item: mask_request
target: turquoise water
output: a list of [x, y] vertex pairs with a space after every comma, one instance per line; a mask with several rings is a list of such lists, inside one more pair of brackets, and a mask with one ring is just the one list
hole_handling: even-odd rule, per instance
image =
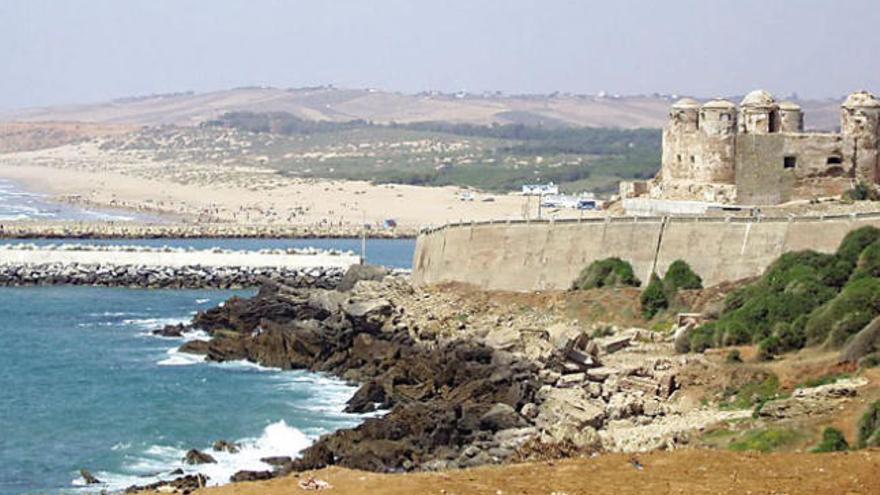
[[137, 220], [146, 221], [160, 221], [159, 217], [138, 213], [132, 213], [120, 210], [87, 208], [51, 202], [43, 195], [26, 191], [14, 182], [4, 179], [0, 179], [0, 221], [35, 219], [54, 220], [102, 220], [125, 221]]
[[354, 389], [329, 377], [305, 372], [281, 372], [243, 363], [209, 364], [174, 351], [183, 339], [164, 339], [149, 335], [147, 331], [165, 324], [189, 319], [194, 311], [217, 304], [235, 292], [212, 290], [145, 290], [68, 287], [0, 288], [0, 491], [1, 495], [81, 492], [87, 489], [77, 486], [78, 470], [85, 467], [108, 485], [88, 488], [89, 493], [150, 482], [179, 467], [194, 473], [180, 462], [186, 450], [193, 447], [208, 450], [215, 439], [242, 441], [245, 447], [240, 454], [216, 454], [218, 464], [199, 466], [216, 484], [240, 469], [266, 469], [258, 459], [270, 455], [294, 455], [320, 434], [356, 424], [363, 418], [340, 413]]
[[[295, 248], [314, 247], [322, 249], [335, 249], [354, 252], [360, 254], [362, 240], [354, 238], [330, 239], [269, 239], [247, 238], [195, 238], [193, 239], [128, 239], [124, 240], [110, 239], [82, 240], [63, 239], [34, 239], [20, 240], [0, 239], [0, 244], [11, 243], [53, 244], [66, 243], [93, 244], [117, 244], [155, 246], [190, 247], [201, 249], [216, 247], [237, 250], [255, 250], [269, 248]], [[415, 239], [368, 239], [366, 247], [367, 261], [374, 264], [397, 268], [411, 268], [415, 244]]]

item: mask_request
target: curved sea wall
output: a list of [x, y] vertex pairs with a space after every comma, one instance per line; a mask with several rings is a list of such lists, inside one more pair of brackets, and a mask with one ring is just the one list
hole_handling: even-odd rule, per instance
[[418, 285], [446, 282], [461, 282], [492, 290], [530, 291], [568, 288], [582, 268], [595, 260], [615, 256], [630, 262], [644, 284], [653, 270], [662, 275], [674, 260], [682, 259], [690, 264], [707, 285], [759, 275], [774, 260], [784, 252], [808, 249], [826, 252], [834, 251], [846, 233], [864, 225], [880, 226], [880, 212], [847, 215], [767, 218], [705, 217], [614, 217], [566, 221], [525, 222], [521, 221], [456, 224], [425, 230], [418, 236], [413, 265], [413, 282]]

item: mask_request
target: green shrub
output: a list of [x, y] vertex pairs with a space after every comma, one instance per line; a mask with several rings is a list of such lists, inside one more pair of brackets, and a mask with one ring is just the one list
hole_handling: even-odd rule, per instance
[[798, 439], [799, 435], [794, 431], [786, 429], [763, 429], [761, 430], [753, 430], [746, 433], [739, 439], [731, 443], [728, 448], [734, 451], [749, 451], [770, 452], [784, 446], [792, 443]]
[[689, 339], [689, 348], [691, 352], [701, 353], [710, 348], [715, 346], [715, 334], [717, 326], [715, 322], [703, 324], [691, 331]]
[[[869, 226], [854, 230], [847, 234], [834, 254], [824, 254], [809, 250], [785, 253], [767, 268], [761, 278], [728, 294], [711, 334], [707, 328], [690, 336], [691, 350], [702, 351], [708, 346], [733, 345], [750, 342], [759, 344], [759, 357], [766, 359], [780, 353], [796, 350], [808, 345], [827, 344], [831, 346], [842, 346], [880, 314], [880, 229]], [[880, 352], [866, 347], [866, 353]]]
[[851, 280], [869, 277], [876, 277], [880, 276], [880, 242], [874, 242], [865, 248], [859, 255], [855, 270], [851, 273]]
[[768, 336], [761, 340], [758, 345], [758, 352], [757, 356], [758, 360], [763, 361], [772, 360], [774, 356], [780, 352], [780, 342], [778, 337], [774, 336]]
[[669, 294], [673, 294], [681, 289], [702, 289], [702, 280], [700, 276], [696, 274], [686, 262], [682, 260], [675, 260], [670, 265], [663, 279], [664, 286]]
[[656, 274], [652, 274], [648, 285], [642, 292], [640, 296], [640, 302], [642, 314], [644, 318], [649, 319], [669, 307], [669, 301], [661, 279]]
[[614, 334], [614, 331], [612, 327], [608, 325], [602, 325], [593, 329], [591, 334], [591, 338], [596, 339], [610, 336]]
[[573, 284], [573, 288], [583, 290], [595, 288], [631, 286], [636, 287], [642, 284], [634, 274], [632, 267], [629, 263], [616, 257], [612, 257], [593, 262], [581, 272]]
[[861, 278], [847, 284], [839, 294], [812, 314], [807, 322], [805, 330], [808, 344], [813, 345], [824, 343], [830, 339], [829, 343], [834, 346], [842, 345], [848, 338], [862, 329], [876, 316], [880, 313], [880, 279], [870, 278]]
[[812, 452], [819, 453], [842, 451], [848, 450], [849, 446], [842, 432], [836, 428], [826, 427], [823, 432], [822, 439], [817, 446], [812, 449]]
[[858, 427], [858, 444], [859, 448], [864, 448], [870, 445], [876, 439], [880, 438], [880, 399], [871, 404], [860, 420]]
[[723, 335], [720, 344], [722, 346], [729, 346], [742, 345], [750, 343], [752, 338], [752, 335], [748, 328], [739, 321], [731, 321], [723, 325]]
[[796, 385], [795, 388], [810, 388], [830, 384], [842, 379], [850, 378], [849, 373], [830, 373], [824, 375], [806, 380]]
[[780, 394], [780, 385], [778, 376], [768, 373], [758, 380], [746, 383], [738, 387], [729, 387], [724, 390], [722, 394], [724, 400], [719, 407], [722, 409], [749, 409], [773, 399], [779, 398]]
[[843, 198], [855, 201], [876, 201], [880, 196], [872, 185], [862, 181], [859, 181], [854, 187], [843, 194]]
[[867, 246], [880, 240], [880, 229], [872, 226], [866, 226], [851, 231], [845, 236], [836, 252], [836, 256], [840, 259], [848, 263], [851, 267], [855, 266], [861, 253]]
[[803, 326], [806, 320], [805, 315], [799, 326], [797, 320], [793, 323], [789, 324], [782, 322], [777, 323], [774, 327], [773, 335], [779, 340], [779, 352], [785, 352], [800, 349], [806, 344], [806, 338], [803, 332]]

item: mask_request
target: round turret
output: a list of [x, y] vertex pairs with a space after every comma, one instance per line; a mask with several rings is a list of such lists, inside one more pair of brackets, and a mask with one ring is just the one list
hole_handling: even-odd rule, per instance
[[736, 133], [736, 107], [733, 103], [726, 100], [716, 99], [703, 104], [700, 110], [699, 116], [700, 128], [708, 135], [727, 135]]
[[765, 90], [758, 89], [760, 90], [755, 90], [747, 94], [743, 99], [740, 104], [741, 107], [771, 107], [776, 104], [775, 100], [771, 94]]
[[845, 109], [868, 108], [880, 108], [880, 101], [874, 95], [867, 91], [862, 90], [851, 94], [847, 97], [842, 106]]
[[669, 117], [670, 127], [676, 130], [688, 132], [696, 131], [699, 127], [698, 116], [700, 105], [696, 100], [689, 98], [682, 98], [674, 103], [671, 107]]
[[855, 150], [853, 158], [856, 178], [875, 184], [880, 183], [880, 101], [872, 94], [866, 91], [859, 91], [848, 96], [841, 106], [841, 130], [845, 144], [845, 148]]
[[780, 132], [794, 133], [803, 132], [804, 127], [803, 124], [803, 115], [801, 107], [796, 103], [789, 101], [784, 101], [779, 104], [780, 128]]
[[841, 106], [841, 127], [842, 133], [847, 135], [856, 136], [863, 140], [870, 139], [878, 140], [878, 128], [880, 128], [880, 101], [872, 94], [866, 91], [859, 91], [848, 96]]
[[741, 133], [748, 133], [759, 134], [774, 133], [779, 131], [779, 108], [771, 94], [764, 90], [754, 90], [746, 95], [740, 103], [739, 119], [739, 128]]

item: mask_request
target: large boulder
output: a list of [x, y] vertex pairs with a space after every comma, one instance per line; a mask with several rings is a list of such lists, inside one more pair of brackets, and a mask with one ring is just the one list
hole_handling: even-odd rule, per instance
[[204, 453], [196, 449], [192, 449], [187, 452], [183, 460], [186, 464], [195, 465], [200, 464], [217, 463], [214, 457], [206, 453]]
[[538, 415], [534, 423], [545, 430], [561, 424], [568, 424], [577, 429], [587, 427], [600, 428], [605, 422], [605, 411], [600, 402], [593, 400], [582, 388], [557, 388], [545, 386], [538, 391], [537, 397], [540, 402]]
[[496, 403], [480, 419], [480, 426], [484, 429], [492, 431], [496, 431], [527, 426], [527, 422], [514, 408], [507, 404], [503, 403]]
[[343, 276], [336, 288], [339, 291], [345, 292], [350, 291], [355, 287], [356, 283], [363, 280], [372, 281], [380, 281], [390, 273], [387, 268], [380, 266], [365, 264], [358, 264], [350, 267]]

